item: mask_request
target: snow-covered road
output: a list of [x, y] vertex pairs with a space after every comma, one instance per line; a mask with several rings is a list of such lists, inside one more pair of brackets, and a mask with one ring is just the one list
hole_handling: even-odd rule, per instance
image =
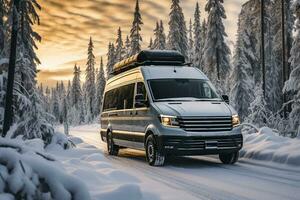
[[[241, 200], [239, 199], [268, 200], [284, 200], [289, 199], [298, 200], [300, 197], [300, 170], [294, 169], [284, 169], [275, 165], [269, 165], [257, 162], [253, 162], [242, 158], [236, 165], [230, 166], [221, 164], [217, 157], [207, 157], [203, 156], [191, 157], [183, 157], [168, 161], [164, 167], [151, 167], [145, 161], [144, 152], [133, 150], [125, 149], [120, 151], [119, 157], [114, 157], [106, 156], [110, 164], [117, 169], [121, 170], [139, 179], [138, 183], [143, 193], [149, 193], [154, 194], [145, 199], [186, 199], [184, 200], [196, 199]], [[71, 135], [81, 138], [84, 142], [94, 146], [99, 149], [99, 153], [106, 153], [106, 144], [101, 141], [99, 134], [99, 127], [95, 126], [84, 126], [77, 128], [73, 128], [69, 131]]]

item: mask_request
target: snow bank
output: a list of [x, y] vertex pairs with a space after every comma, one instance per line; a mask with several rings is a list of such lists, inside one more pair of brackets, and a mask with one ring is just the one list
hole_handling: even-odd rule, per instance
[[72, 148], [68, 150], [64, 151], [59, 151], [53, 148], [52, 148], [47, 151], [56, 157], [63, 165], [67, 172], [78, 178], [83, 181], [86, 185], [93, 199], [110, 200], [136, 200], [149, 199], [148, 192], [146, 195], [142, 190], [140, 184], [140, 180], [134, 176], [131, 175], [123, 170], [117, 169], [112, 165], [110, 160], [105, 156], [104, 152], [92, 146], [85, 143], [80, 139], [75, 137], [72, 137], [73, 142], [76, 144], [76, 148]]
[[43, 141], [39, 140], [39, 139], [24, 141], [16, 139], [8, 139], [0, 138], [0, 199], [47, 199], [62, 199], [66, 200], [77, 199], [79, 200], [84, 199], [89, 200], [90, 196], [86, 187], [78, 178], [66, 174], [54, 157], [48, 154], [43, 151]]
[[244, 146], [241, 152], [241, 157], [263, 161], [267, 161], [294, 166], [300, 166], [300, 153], [299, 149], [300, 145], [300, 139], [292, 139], [287, 137], [283, 137], [274, 132], [269, 128], [263, 126], [257, 133], [249, 134], [244, 134]]

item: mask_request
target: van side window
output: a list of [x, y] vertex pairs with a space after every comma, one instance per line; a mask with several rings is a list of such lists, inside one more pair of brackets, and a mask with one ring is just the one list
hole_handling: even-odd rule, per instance
[[144, 99], [147, 100], [147, 94], [145, 86], [143, 82], [138, 82], [137, 85], [137, 94], [144, 94], [142, 95], [146, 98]]
[[131, 109], [133, 108], [134, 89], [135, 83], [127, 85], [115, 89], [109, 90], [111, 91], [106, 92], [104, 99], [104, 103], [103, 108], [104, 111], [114, 110]]
[[111, 91], [106, 92], [104, 97], [104, 101], [103, 110], [106, 111], [110, 109], [111, 107], [112, 100], [113, 94], [113, 90], [109, 90]]
[[133, 104], [134, 88], [135, 84], [128, 84], [130, 85], [126, 85], [119, 88], [119, 93], [117, 97], [118, 97], [117, 109], [119, 110], [126, 109], [131, 109], [133, 108]]

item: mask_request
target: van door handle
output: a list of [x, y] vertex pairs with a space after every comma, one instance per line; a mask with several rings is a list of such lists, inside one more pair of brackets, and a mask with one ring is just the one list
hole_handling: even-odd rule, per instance
[[112, 113], [107, 116], [111, 117], [118, 116], [118, 114], [116, 113]]

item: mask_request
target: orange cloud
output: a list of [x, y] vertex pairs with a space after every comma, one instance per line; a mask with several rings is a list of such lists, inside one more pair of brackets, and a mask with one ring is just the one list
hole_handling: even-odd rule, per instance
[[[64, 80], [72, 77], [72, 69], [75, 62], [86, 58], [86, 52], [89, 36], [93, 37], [95, 48], [95, 53], [98, 57], [106, 54], [108, 41], [115, 41], [117, 28], [121, 26], [124, 38], [129, 32], [132, 21], [133, 13], [135, 4], [135, 0], [41, 0], [42, 11], [40, 13], [41, 21], [41, 25], [35, 27], [36, 31], [40, 33], [43, 39], [39, 46], [37, 53], [42, 63], [39, 67], [41, 71], [38, 76], [38, 80], [47, 84], [60, 79]], [[168, 31], [168, 15], [170, 11], [170, 4], [171, 0], [140, 0], [140, 5], [144, 24], [142, 32], [144, 41], [143, 46], [147, 46], [150, 38], [153, 34], [153, 29], [157, 20], [163, 19], [166, 31]], [[227, 20], [225, 20], [226, 30], [230, 40], [234, 41], [236, 32], [238, 15], [240, 11], [241, 5], [247, 0], [226, 0], [224, 5], [227, 13]], [[197, 0], [181, 0], [181, 5], [184, 11], [186, 21], [193, 17], [194, 9]], [[207, 0], [198, 0], [201, 8], [202, 19], [207, 16], [203, 9]], [[81, 68], [84, 69], [84, 63]]]

